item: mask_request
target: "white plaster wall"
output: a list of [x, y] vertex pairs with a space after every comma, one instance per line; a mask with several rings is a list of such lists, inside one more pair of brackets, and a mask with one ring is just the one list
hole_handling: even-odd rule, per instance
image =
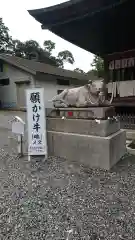
[[21, 71], [21, 70], [14, 67], [8, 64], [4, 64], [4, 72], [3, 74], [9, 77], [9, 85], [5, 86], [0, 86], [0, 99], [2, 103], [3, 107], [15, 107], [17, 104], [17, 97], [16, 86], [15, 82], [23, 81], [27, 81], [27, 80], [31, 81], [32, 86], [34, 82], [33, 77], [31, 74], [24, 72], [26, 71]]
[[68, 86], [58, 85], [55, 78], [54, 79], [50, 79], [50, 81], [48, 80], [36, 80], [36, 87], [40, 87], [44, 88], [44, 91], [45, 95], [44, 93], [45, 106], [46, 108], [50, 108], [53, 107], [52, 102], [48, 100], [51, 100], [56, 94], [57, 96], [57, 90], [62, 90], [73, 87], [72, 85]]
[[45, 92], [45, 98], [44, 96], [45, 102], [45, 107], [48, 108], [52, 107], [53, 106], [51, 101], [48, 100], [51, 100], [56, 94], [57, 96], [57, 90], [63, 90], [69, 88], [73, 88], [71, 87], [85, 84], [82, 80], [82, 83], [80, 80], [74, 81], [71, 79], [72, 84], [69, 86], [58, 85], [57, 82], [58, 76], [43, 74], [39, 74], [36, 78], [32, 75], [24, 71], [22, 71], [19, 69], [8, 64], [5, 64], [4, 67], [4, 75], [8, 76], [10, 79], [10, 84], [7, 86], [0, 86], [0, 100], [2, 101], [2, 105], [5, 107], [16, 107], [17, 105], [17, 91], [15, 82], [26, 81], [28, 81], [28, 79], [31, 83], [29, 87], [43, 87]]

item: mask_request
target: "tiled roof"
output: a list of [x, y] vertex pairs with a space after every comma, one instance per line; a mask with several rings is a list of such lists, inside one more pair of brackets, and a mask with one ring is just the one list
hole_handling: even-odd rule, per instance
[[90, 77], [86, 74], [84, 74], [68, 70], [56, 67], [53, 66], [48, 64], [37, 62], [33, 60], [29, 60], [6, 54], [0, 54], [0, 59], [7, 63], [22, 69], [23, 70], [32, 74], [36, 75], [37, 72], [54, 75], [61, 76], [65, 77], [70, 78], [81, 80], [86, 80], [86, 81], [90, 79]]

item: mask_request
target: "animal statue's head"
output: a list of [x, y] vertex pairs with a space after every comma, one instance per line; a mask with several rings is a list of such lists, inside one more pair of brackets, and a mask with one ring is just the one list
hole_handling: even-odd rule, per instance
[[89, 81], [87, 85], [86, 83], [85, 87], [88, 89], [89, 93], [93, 94], [94, 95], [98, 95], [100, 91], [99, 90], [96, 85], [95, 82], [94, 82], [90, 80]]
[[89, 90], [90, 93], [94, 95], [100, 95], [98, 94], [102, 92], [103, 94], [105, 91], [105, 85], [104, 80], [99, 81], [95, 81], [89, 80], [88, 84], [85, 85]]

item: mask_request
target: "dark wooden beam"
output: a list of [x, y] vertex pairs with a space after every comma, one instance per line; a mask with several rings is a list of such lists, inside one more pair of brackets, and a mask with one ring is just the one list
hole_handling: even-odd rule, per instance
[[115, 52], [124, 51], [135, 48], [135, 38], [133, 25], [135, 21], [135, 16], [134, 12], [135, 6], [135, 0], [104, 0], [104, 3], [100, 0], [91, 1], [87, 0], [83, 0], [75, 4], [71, 4], [71, 0], [68, 4], [60, 4], [59, 6], [45, 9], [37, 12], [30, 11], [30, 14], [42, 24], [42, 28], [47, 28], [54, 33], [66, 40], [70, 42], [95, 54], [101, 55], [103, 57], [107, 54]]

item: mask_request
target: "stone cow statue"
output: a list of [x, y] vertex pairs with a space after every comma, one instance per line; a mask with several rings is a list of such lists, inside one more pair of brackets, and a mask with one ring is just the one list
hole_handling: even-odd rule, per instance
[[89, 81], [89, 83], [83, 86], [70, 89], [66, 89], [59, 94], [54, 97], [51, 101], [53, 102], [54, 107], [58, 108], [63, 107], [81, 107], [96, 106], [104, 104], [108, 104], [105, 99], [105, 85], [103, 81], [101, 83], [99, 87], [96, 86], [96, 83], [94, 83], [91, 81]]

